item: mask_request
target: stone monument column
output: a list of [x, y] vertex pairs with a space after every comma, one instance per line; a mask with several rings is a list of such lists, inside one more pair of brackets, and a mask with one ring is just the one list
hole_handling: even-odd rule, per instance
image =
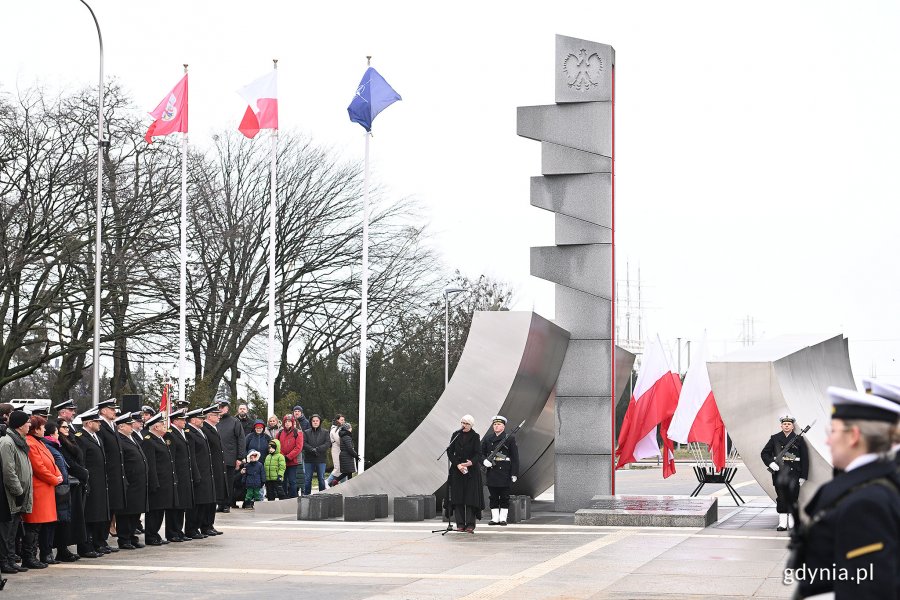
[[556, 510], [573, 511], [587, 506], [593, 496], [612, 494], [614, 477], [613, 450], [614, 408], [613, 389], [614, 367], [613, 311], [614, 269], [613, 202], [613, 132], [614, 48], [600, 43], [556, 35], [555, 105], [517, 107], [517, 135], [541, 142], [541, 176], [531, 178], [531, 204], [555, 213], [555, 246], [531, 248], [531, 274], [555, 283], [556, 323], [572, 334], [556, 387], [555, 500]]

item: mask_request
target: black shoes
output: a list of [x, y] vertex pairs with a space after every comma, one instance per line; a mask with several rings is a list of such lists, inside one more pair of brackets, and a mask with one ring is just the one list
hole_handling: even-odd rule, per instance
[[19, 570], [14, 564], [6, 563], [2, 563], [0, 566], [0, 573], [5, 574], [15, 574], [19, 572]]
[[48, 567], [48, 564], [31, 558], [23, 558], [22, 566], [28, 569], [44, 569]]
[[80, 552], [79, 556], [85, 558], [94, 559], [98, 558], [102, 556], [102, 553], [100, 553], [96, 551], [89, 551], [81, 553]]
[[64, 554], [58, 553], [57, 556], [57, 560], [61, 562], [74, 562], [80, 559], [80, 555], [75, 554], [71, 553]]
[[185, 537], [181, 536], [174, 536], [176, 537], [167, 538], [168, 543], [169, 542], [174, 542], [178, 543], [183, 542], [188, 540]]

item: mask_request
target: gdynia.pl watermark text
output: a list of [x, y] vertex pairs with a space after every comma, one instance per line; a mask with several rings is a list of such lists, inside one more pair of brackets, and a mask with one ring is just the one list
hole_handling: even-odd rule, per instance
[[803, 581], [813, 584], [817, 582], [826, 581], [848, 581], [860, 583], [867, 581], [872, 581], [874, 577], [873, 566], [871, 563], [866, 567], [859, 567], [855, 569], [839, 568], [834, 563], [832, 567], [810, 568], [804, 566], [794, 569], [789, 568], [784, 570], [783, 584], [787, 585], [791, 585], [796, 582]]

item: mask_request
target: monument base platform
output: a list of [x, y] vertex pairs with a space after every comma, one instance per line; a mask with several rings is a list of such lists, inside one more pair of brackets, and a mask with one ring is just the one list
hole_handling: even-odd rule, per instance
[[575, 524], [587, 526], [682, 527], [706, 527], [717, 521], [717, 498], [698, 498], [687, 496], [635, 496], [619, 495], [613, 496], [599, 495], [593, 497], [588, 507], [575, 512]]

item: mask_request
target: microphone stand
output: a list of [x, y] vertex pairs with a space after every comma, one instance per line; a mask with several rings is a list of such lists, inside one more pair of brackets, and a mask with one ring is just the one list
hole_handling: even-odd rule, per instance
[[450, 462], [448, 451], [462, 431], [460, 428], [452, 438], [448, 446], [437, 458], [438, 462], [446, 453], [448, 462], [446, 489], [446, 495], [444, 507], [447, 515], [447, 527], [431, 531], [431, 533], [441, 533], [442, 537], [448, 533], [453, 532], [451, 518], [453, 513], [451, 498], [451, 470], [453, 466]]

